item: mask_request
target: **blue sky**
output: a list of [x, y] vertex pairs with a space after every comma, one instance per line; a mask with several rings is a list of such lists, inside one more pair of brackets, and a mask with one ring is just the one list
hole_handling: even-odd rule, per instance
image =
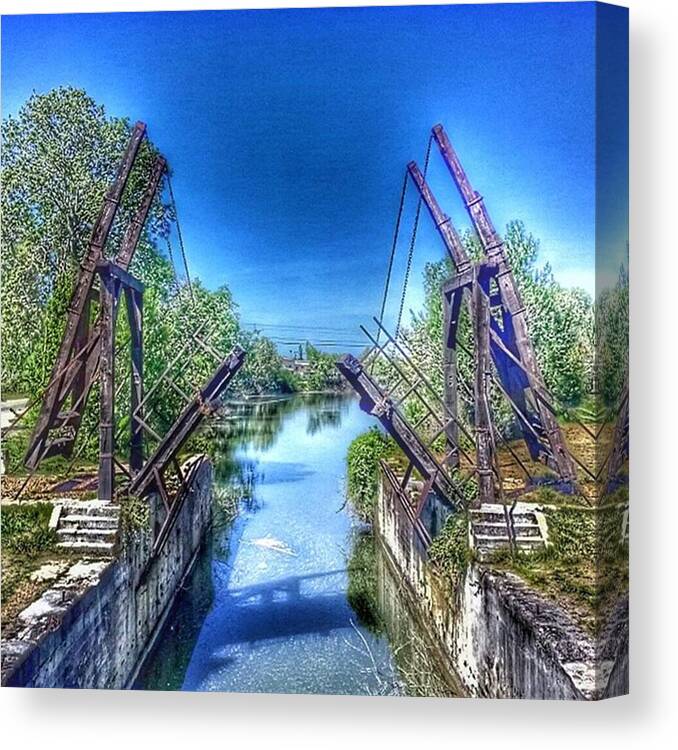
[[[346, 343], [362, 340], [356, 328], [378, 311], [405, 165], [411, 158], [422, 162], [431, 125], [442, 122], [499, 229], [519, 217], [542, 242], [541, 262], [550, 261], [560, 282], [594, 290], [596, 121], [595, 6], [588, 3], [305, 10], [19, 16], [2, 18], [2, 116], [16, 112], [31, 92], [66, 84], [84, 88], [112, 114], [146, 121], [152, 140], [169, 159], [191, 271], [212, 288], [226, 282], [240, 305], [242, 321], [259, 324], [282, 341], [300, 339]], [[626, 123], [622, 121], [605, 176], [609, 220], [599, 237], [612, 257], [622, 259], [626, 249]], [[423, 214], [406, 307], [417, 307], [421, 301], [421, 271], [426, 261], [443, 257], [443, 248], [427, 215]], [[434, 148], [429, 179], [446, 210], [462, 229], [468, 222], [451, 180]], [[414, 187], [409, 188], [389, 318], [395, 314], [416, 201]], [[626, 107], [625, 54], [606, 74], [616, 92], [607, 124], [614, 129], [616, 114]], [[612, 54], [627, 41], [621, 26], [605, 37]]]

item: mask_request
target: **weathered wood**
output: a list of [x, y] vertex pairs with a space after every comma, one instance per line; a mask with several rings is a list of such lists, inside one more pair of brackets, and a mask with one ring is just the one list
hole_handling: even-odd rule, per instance
[[205, 416], [212, 413], [221, 406], [220, 398], [230, 382], [240, 369], [245, 359], [245, 351], [237, 345], [216, 370], [213, 375], [195, 397], [184, 409], [164, 436], [152, 454], [130, 484], [129, 491], [132, 495], [143, 496], [154, 488], [156, 481], [154, 473], [156, 469], [163, 474], [168, 465], [172, 463], [187, 440]]
[[35, 469], [43, 457], [49, 432], [56, 416], [64, 402], [58, 397], [63, 391], [61, 378], [54, 378], [54, 374], [62, 371], [72, 356], [79, 326], [89, 299], [96, 272], [96, 264], [103, 256], [103, 250], [107, 240], [125, 187], [147, 127], [139, 121], [135, 126], [113, 182], [105, 196], [103, 206], [94, 227], [88, 249], [82, 263], [68, 310], [66, 327], [50, 379], [51, 386], [45, 391], [42, 407], [32, 434], [24, 460], [26, 468]]
[[115, 326], [117, 302], [120, 281], [111, 276], [104, 274], [101, 278], [100, 295], [101, 299], [100, 398], [98, 495], [99, 500], [110, 502], [113, 498], [114, 480], [114, 421], [115, 417], [114, 404], [115, 350]]
[[[459, 467], [459, 453], [458, 446], [459, 442], [458, 415], [458, 395], [456, 341], [451, 347], [448, 336], [444, 334], [443, 349], [443, 372], [444, 394], [443, 394], [445, 409], [451, 418], [446, 428], [446, 443], [449, 457], [447, 463], [448, 467], [452, 469]], [[451, 325], [452, 307], [446, 294], [443, 293], [444, 325], [443, 331], [446, 332], [450, 330]]]
[[115, 259], [116, 265], [127, 271], [132, 260], [156, 193], [167, 166], [166, 160], [159, 155], [155, 161], [140, 205], [125, 232], [118, 252]]
[[474, 385], [475, 407], [476, 468], [479, 492], [476, 505], [495, 502], [494, 476], [493, 469], [494, 462], [492, 424], [489, 399], [489, 383], [491, 375], [490, 352], [490, 313], [489, 300], [479, 280], [477, 278], [472, 287], [472, 314], [475, 345], [475, 370]]
[[143, 400], [143, 294], [137, 290], [127, 287], [125, 291], [128, 318], [130, 331], [131, 367], [130, 434], [130, 449], [129, 464], [132, 474], [136, 474], [143, 467], [143, 428], [141, 422], [143, 413], [139, 406]]
[[399, 508], [405, 515], [414, 531], [419, 537], [425, 550], [427, 550], [432, 541], [431, 536], [420, 517], [416, 515], [409, 498], [404, 490], [406, 486], [407, 482], [399, 482], [393, 471], [385, 461], [381, 460], [380, 467], [383, 475], [387, 481], [393, 494], [397, 498]]
[[423, 200], [441, 236], [455, 268], [459, 272], [463, 272], [470, 266], [470, 260], [463, 244], [450, 218], [443, 212], [417, 164], [413, 161], [409, 163], [407, 169]]
[[[490, 315], [490, 353], [497, 372], [497, 377], [495, 381], [513, 409], [532, 459], [543, 462], [557, 470], [557, 466], [552, 457], [550, 446], [536, 430], [535, 425], [539, 427], [539, 416], [528, 408], [525, 391], [531, 384], [526, 375], [526, 369], [511, 349], [514, 345], [514, 341], [511, 318], [504, 318], [505, 327], [502, 329], [494, 318]], [[457, 331], [462, 302], [466, 291], [470, 292], [474, 277], [480, 279], [484, 286], [489, 289], [489, 284], [496, 274], [497, 266], [486, 261], [475, 264], [471, 269], [448, 280], [443, 286], [444, 299], [450, 307], [450, 319], [446, 326], [445, 347], [452, 348], [458, 346]]]
[[[474, 225], [486, 255], [497, 264], [497, 283], [503, 306], [510, 317], [515, 338], [515, 346], [521, 361], [539, 383], [543, 385], [543, 379], [529, 335], [525, 310], [512, 272], [507, 258], [503, 241], [495, 229], [484, 204], [482, 196], [473, 189], [457, 155], [441, 125], [436, 125], [433, 129], [433, 136], [439, 148], [450, 173], [465, 203], [467, 211]], [[550, 445], [552, 456], [558, 473], [563, 480], [572, 483], [576, 482], [576, 474], [575, 465], [568, 450], [557, 420], [541, 401], [537, 400], [536, 407], [547, 439]]]
[[447, 475], [445, 470], [432, 453], [421, 441], [415, 430], [393, 404], [367, 372], [359, 360], [352, 355], [346, 355], [337, 362], [337, 367], [360, 397], [360, 406], [362, 410], [376, 417], [397, 443], [414, 466], [424, 478], [433, 477], [433, 488], [439, 496], [442, 502], [455, 509], [461, 508], [464, 500], [463, 494]]
[[[80, 361], [80, 364], [76, 367], [76, 372], [71, 391], [71, 401], [69, 413], [61, 420], [62, 411], [57, 414], [57, 426], [62, 427], [72, 423], [77, 418], [79, 406], [84, 398], [84, 392], [87, 386], [86, 378], [87, 374], [86, 359]], [[80, 351], [86, 346], [90, 334], [91, 297], [88, 295], [83, 306], [82, 314], [78, 322], [74, 344], [76, 353]], [[70, 455], [74, 443], [70, 443], [70, 449], [66, 455]]]
[[143, 283], [131, 275], [124, 269], [118, 266], [113, 261], [103, 260], [97, 263], [97, 271], [102, 277], [106, 275], [113, 277], [125, 287], [135, 291], [139, 294], [143, 294], [144, 288]]

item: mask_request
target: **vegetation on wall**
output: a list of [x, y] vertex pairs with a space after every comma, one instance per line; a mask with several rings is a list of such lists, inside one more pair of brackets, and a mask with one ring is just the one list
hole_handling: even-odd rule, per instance
[[[130, 136], [131, 124], [124, 118], [112, 117], [83, 90], [63, 86], [43, 94], [32, 94], [15, 116], [10, 115], [2, 122], [2, 251], [1, 327], [2, 345], [1, 381], [3, 393], [38, 395], [47, 385], [64, 330], [73, 287], [105, 194], [111, 183]], [[309, 347], [310, 364], [308, 378], [295, 378], [285, 368], [276, 347], [269, 339], [241, 328], [236, 302], [227, 286], [209, 289], [196, 279], [190, 288], [175, 272], [167, 242], [175, 218], [173, 205], [163, 200], [165, 180], [157, 192], [129, 271], [144, 283], [144, 375], [147, 387], [157, 379], [184, 344], [188, 334], [204, 322], [211, 331], [209, 339], [214, 348], [226, 353], [238, 342], [247, 350], [246, 363], [233, 384], [235, 395], [329, 389], [337, 385], [332, 357]], [[107, 243], [106, 255], [113, 256], [142, 196], [158, 148], [147, 137], [142, 143]], [[189, 394], [209, 377], [215, 364], [209, 357], [194, 356], [176, 384]], [[95, 384], [80, 434], [88, 456], [96, 452], [97, 388]], [[177, 392], [167, 391], [154, 411], [155, 429], [164, 430], [183, 404]], [[126, 315], [119, 315], [115, 341], [122, 352], [129, 337]], [[129, 380], [127, 358], [120, 356], [116, 365], [118, 382]], [[9, 448], [17, 458], [23, 451], [26, 435], [14, 435]], [[129, 392], [123, 388], [116, 403], [118, 416], [127, 413]]]
[[49, 528], [49, 522], [53, 506], [49, 503], [32, 503], [27, 505], [14, 504], [4, 505], [0, 517], [0, 521], [3, 552], [15, 553], [24, 557], [31, 557], [48, 550], [52, 548], [56, 540], [55, 532]]
[[469, 547], [469, 536], [468, 515], [463, 512], [451, 515], [447, 520], [442, 530], [432, 542], [428, 551], [430, 562], [438, 572], [448, 576], [454, 578], [464, 573], [471, 559], [471, 551]]
[[347, 598], [350, 605], [357, 615], [359, 623], [375, 634], [381, 633], [384, 628], [384, 623], [378, 608], [376, 559], [375, 540], [373, 534], [366, 532], [359, 532], [355, 536], [350, 558], [347, 565], [348, 579]]
[[359, 516], [366, 520], [371, 520], [373, 508], [377, 498], [379, 482], [379, 460], [385, 458], [395, 450], [395, 442], [374, 426], [353, 440], [349, 446], [347, 456], [347, 491], [348, 497]]

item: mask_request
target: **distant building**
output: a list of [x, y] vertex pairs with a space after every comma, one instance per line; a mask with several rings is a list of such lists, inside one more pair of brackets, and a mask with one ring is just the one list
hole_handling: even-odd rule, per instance
[[282, 357], [282, 364], [285, 369], [298, 374], [303, 374], [308, 371], [310, 364], [309, 360], [295, 359], [297, 358]]

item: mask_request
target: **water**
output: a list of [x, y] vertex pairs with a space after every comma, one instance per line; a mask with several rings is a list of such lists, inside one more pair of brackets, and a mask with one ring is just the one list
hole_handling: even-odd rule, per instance
[[233, 475], [248, 477], [253, 496], [241, 503], [240, 512], [234, 523], [217, 527], [170, 619], [170, 624], [137, 685], [147, 689], [292, 693], [399, 694], [408, 692], [407, 682], [393, 655], [399, 651], [389, 640], [386, 616], [393, 618], [393, 603], [379, 609], [385, 586], [378, 586], [377, 577], [387, 575], [383, 565], [377, 565], [373, 540], [345, 505], [345, 456], [350, 441], [374, 423], [351, 397], [294, 397], [241, 407], [238, 415], [224, 428], [228, 437], [217, 465], [217, 489], [233, 482]]

